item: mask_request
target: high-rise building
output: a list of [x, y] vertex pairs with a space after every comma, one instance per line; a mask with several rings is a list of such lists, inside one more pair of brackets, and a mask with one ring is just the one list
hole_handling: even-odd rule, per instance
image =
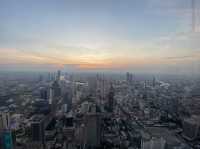
[[141, 149], [165, 149], [166, 147], [166, 140], [162, 138], [153, 138], [149, 140], [142, 140]]
[[10, 113], [8, 112], [1, 112], [0, 115], [0, 149], [13, 149], [13, 145], [12, 132], [10, 129]]
[[86, 142], [87, 146], [92, 147], [98, 147], [100, 145], [101, 135], [101, 122], [100, 115], [96, 114], [95, 114], [89, 113], [91, 114], [87, 114], [85, 120], [85, 127], [86, 131], [85, 131]]
[[9, 130], [4, 130], [0, 131], [0, 149], [13, 149], [14, 148], [12, 136], [12, 132]]
[[114, 89], [112, 83], [111, 85], [108, 96], [108, 112], [113, 112], [114, 108]]
[[45, 134], [44, 121], [44, 117], [41, 115], [34, 115], [31, 122], [31, 128], [30, 141], [30, 145], [37, 147], [39, 147], [43, 149], [45, 146]]
[[67, 113], [68, 111], [68, 105], [67, 104], [63, 104], [62, 107], [62, 111], [63, 113]]
[[126, 81], [128, 84], [132, 84], [133, 82], [133, 74], [132, 74], [128, 72], [126, 74]]
[[65, 105], [66, 103], [67, 106], [67, 112], [69, 112], [71, 110], [72, 106], [72, 92], [68, 90], [64, 95], [63, 101]]
[[48, 101], [51, 106], [53, 99], [53, 91], [52, 87], [50, 87], [49, 96], [49, 101]]
[[190, 118], [185, 118], [183, 121], [183, 134], [184, 138], [186, 138], [188, 140], [194, 140], [198, 138], [200, 134], [200, 117], [194, 116]]
[[156, 79], [157, 78], [153, 77], [152, 86], [155, 87], [156, 85]]
[[40, 87], [40, 98], [43, 99], [47, 100], [48, 98], [48, 92], [46, 88], [42, 87], [41, 89]]
[[52, 93], [53, 91], [52, 95], [53, 93], [53, 98], [56, 98], [60, 96], [61, 94], [61, 89], [58, 83], [58, 81], [54, 81], [54, 84], [53, 82], [51, 89], [52, 87]]
[[86, 146], [93, 148], [98, 147], [100, 146], [101, 136], [101, 116], [99, 107], [95, 104], [91, 105], [90, 106], [86, 115], [85, 114], [84, 131], [84, 136], [85, 136], [84, 138]]
[[44, 133], [43, 135], [43, 133], [44, 129], [42, 123], [40, 122], [32, 122], [31, 125], [31, 140], [34, 141], [42, 141]]
[[57, 71], [56, 80], [59, 81], [61, 76], [61, 71], [59, 70]]
[[61, 97], [61, 90], [60, 86], [57, 81], [54, 81], [51, 87], [50, 88], [49, 105], [50, 103], [51, 108], [51, 112], [55, 112], [57, 103], [59, 98]]
[[1, 112], [0, 115], [0, 130], [10, 129], [10, 116], [9, 112]]

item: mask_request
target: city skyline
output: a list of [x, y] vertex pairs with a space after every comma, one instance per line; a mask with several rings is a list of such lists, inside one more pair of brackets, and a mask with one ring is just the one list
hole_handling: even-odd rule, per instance
[[[161, 73], [199, 73], [200, 45], [199, 47], [200, 31], [200, 20], [196, 19], [195, 29], [192, 29], [192, 11], [191, 0], [171, 0], [167, 1], [155, 0], [138, 0], [134, 1], [128, 0], [124, 1], [120, 0], [98, 1], [87, 0], [83, 2], [78, 0], [72, 1], [68, 0], [52, 1], [54, 0], [44, 1], [22, 1], [0, 0], [0, 18], [1, 22], [0, 27], [0, 66], [1, 70], [55, 70], [59, 68], [75, 71], [126, 71], [128, 70], [138, 72]], [[196, 9], [195, 15], [199, 17], [199, 11]], [[198, 1], [196, 1], [196, 8], [200, 6]]]

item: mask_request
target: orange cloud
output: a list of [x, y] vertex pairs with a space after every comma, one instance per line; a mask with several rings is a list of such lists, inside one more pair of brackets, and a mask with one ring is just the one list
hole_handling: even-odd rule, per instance
[[85, 53], [81, 55], [67, 55], [65, 52], [62, 56], [62, 54], [44, 53], [38, 53], [25, 51], [14, 49], [0, 49], [0, 64], [7, 64], [11, 63], [18, 64], [27, 64], [48, 65], [53, 65], [59, 68], [63, 68], [66, 65], [72, 65], [78, 69], [88, 70], [103, 69], [117, 69], [136, 68], [152, 66], [175, 64], [179, 63], [179, 64], [183, 63], [183, 61], [178, 59], [178, 60], [168, 57], [165, 58], [156, 56], [151, 56], [133, 55], [135, 56], [129, 55], [118, 56], [116, 55], [107, 55], [103, 53], [97, 54], [89, 53], [91, 54]]

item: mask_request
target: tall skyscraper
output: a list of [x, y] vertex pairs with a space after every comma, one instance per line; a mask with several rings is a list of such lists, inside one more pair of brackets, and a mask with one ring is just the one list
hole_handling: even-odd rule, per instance
[[5, 130], [6, 128], [6, 130], [10, 129], [10, 114], [8, 112], [4, 113], [6, 112], [1, 112], [0, 115], [0, 130]]
[[60, 85], [59, 85], [57, 80], [55, 81], [54, 81], [50, 88], [49, 99], [49, 103], [51, 107], [51, 110], [52, 112], [56, 110], [56, 105], [58, 100], [61, 96], [61, 90]]
[[108, 112], [113, 112], [114, 108], [114, 89], [112, 83], [111, 85], [108, 96]]
[[13, 149], [14, 148], [12, 136], [12, 132], [9, 130], [2, 130], [4, 131], [0, 131], [0, 149]]
[[133, 82], [133, 74], [132, 74], [128, 72], [126, 74], [126, 81], [128, 84], [132, 84]]
[[57, 71], [56, 80], [59, 81], [61, 76], [61, 71], [59, 70]]
[[96, 105], [92, 105], [89, 109], [90, 109], [85, 117], [85, 136], [86, 144], [87, 146], [92, 148], [99, 147], [101, 139], [101, 116]]
[[67, 112], [69, 112], [71, 110], [72, 106], [72, 93], [69, 89], [64, 95], [63, 100], [64, 104], [68, 105], [67, 106]]
[[0, 115], [0, 149], [13, 149], [13, 146], [12, 133], [10, 129], [10, 113], [8, 112], [1, 112]]
[[47, 100], [48, 98], [48, 92], [46, 88], [42, 87], [41, 89], [40, 87], [40, 98], [43, 99]]
[[31, 141], [30, 145], [41, 148], [43, 149], [45, 146], [45, 134], [44, 121], [44, 117], [39, 115], [35, 115], [32, 119], [31, 126], [31, 130], [30, 143]]
[[53, 93], [53, 98], [57, 98], [57, 97], [61, 96], [61, 89], [58, 83], [58, 81], [54, 81], [54, 84], [53, 82], [51, 89], [52, 87], [52, 93], [53, 91], [52, 95]]
[[49, 103], [51, 106], [53, 99], [53, 91], [52, 87], [50, 87], [49, 96]]
[[157, 78], [153, 77], [152, 84], [153, 88], [154, 87], [156, 86], [156, 79]]

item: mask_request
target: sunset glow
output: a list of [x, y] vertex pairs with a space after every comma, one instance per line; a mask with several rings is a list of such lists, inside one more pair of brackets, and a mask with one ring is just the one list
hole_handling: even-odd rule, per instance
[[[86, 0], [84, 3], [78, 0], [72, 1], [68, 1], [62, 0], [58, 2], [52, 1], [26, 1], [20, 2], [8, 0], [0, 1], [0, 17], [1, 21], [0, 30], [0, 66], [12, 64], [30, 64], [39, 66], [46, 65], [63, 68], [67, 65], [73, 66], [77, 69], [86, 70], [95, 70], [108, 69], [119, 70], [130, 69], [150, 67], [157, 70], [162, 67], [167, 69], [170, 67], [183, 67], [180, 65], [187, 64], [189, 68], [192, 65], [199, 66], [200, 41], [199, 20], [197, 20], [195, 32], [191, 32], [191, 10], [190, 3], [186, 0], [170, 0], [165, 2], [158, 0], [145, 0], [137, 1], [127, 0], [125, 3], [120, 0], [116, 2], [108, 1], [96, 1]], [[31, 4], [31, 9], [28, 8]]]

